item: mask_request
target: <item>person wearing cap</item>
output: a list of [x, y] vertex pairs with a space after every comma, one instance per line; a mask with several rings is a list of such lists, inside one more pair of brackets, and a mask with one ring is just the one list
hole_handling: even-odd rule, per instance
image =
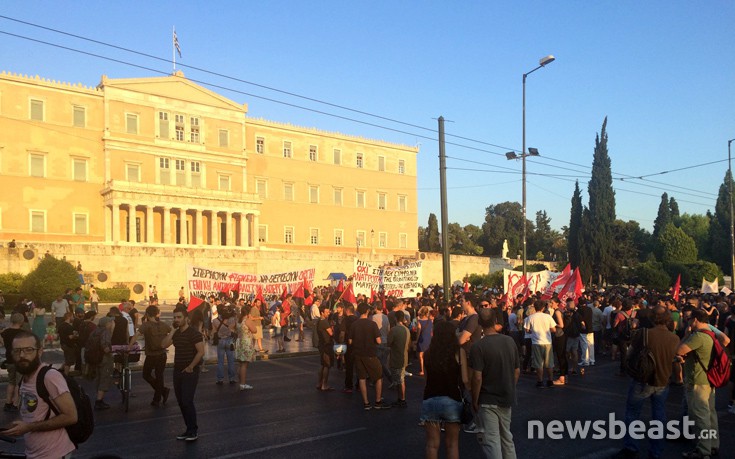
[[114, 318], [110, 317], [102, 317], [99, 321], [98, 326], [89, 338], [91, 340], [99, 340], [103, 352], [103, 356], [101, 361], [96, 368], [95, 384], [97, 393], [95, 405], [96, 410], [110, 409], [110, 405], [104, 402], [104, 394], [108, 391], [112, 384], [112, 378], [113, 362], [111, 338], [115, 324]]

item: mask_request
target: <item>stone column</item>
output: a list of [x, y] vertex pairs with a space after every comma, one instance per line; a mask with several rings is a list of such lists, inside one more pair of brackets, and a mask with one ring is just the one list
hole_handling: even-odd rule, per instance
[[146, 206], [146, 236], [145, 241], [148, 245], [154, 243], [154, 236], [153, 225], [154, 227], [153, 218], [153, 206]]
[[206, 241], [203, 240], [203, 232], [202, 211], [199, 209], [194, 209], [194, 237], [192, 241], [193, 245], [200, 245], [205, 244]]
[[249, 230], [248, 232], [249, 221], [245, 213], [241, 212], [239, 215], [240, 229], [240, 243], [241, 247], [249, 247]]
[[253, 213], [255, 214], [252, 214], [252, 229], [251, 236], [252, 234], [253, 247], [255, 248], [259, 247], [259, 216], [257, 213]]
[[187, 218], [186, 209], [180, 209], [180, 218], [179, 222], [180, 232], [180, 240], [182, 245], [189, 245], [188, 234], [188, 222]]
[[112, 240], [115, 244], [120, 241], [120, 211], [119, 204], [113, 203], [111, 207], [112, 213]]
[[163, 232], [163, 238], [162, 242], [165, 244], [171, 244], [171, 236], [170, 213], [171, 209], [168, 207], [163, 207], [163, 220], [162, 224]]
[[232, 213], [228, 211], [224, 212], [225, 230], [226, 233], [225, 238], [225, 245], [229, 247], [233, 245], [232, 217]]
[[104, 211], [105, 209], [105, 242], [112, 242], [112, 233], [111, 235], [112, 227], [112, 210], [110, 206], [105, 206]]
[[136, 234], [136, 212], [134, 204], [128, 204], [128, 243], [137, 243]]
[[214, 210], [210, 211], [211, 215], [210, 224], [210, 233], [211, 245], [214, 246], [218, 245], [219, 236], [217, 218], [217, 212]]

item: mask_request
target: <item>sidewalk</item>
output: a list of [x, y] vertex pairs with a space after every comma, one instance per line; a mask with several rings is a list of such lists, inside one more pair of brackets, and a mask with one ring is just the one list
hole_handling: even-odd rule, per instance
[[[293, 339], [289, 342], [285, 342], [286, 353], [276, 353], [277, 348], [276, 341], [272, 336], [268, 329], [264, 330], [264, 337], [262, 341], [263, 347], [269, 353], [257, 353], [256, 360], [262, 360], [277, 359], [307, 355], [314, 355], [318, 354], [318, 350], [312, 346], [311, 335], [311, 330], [305, 327], [304, 334], [304, 341], [300, 342], [294, 341], [298, 336], [298, 331], [293, 329], [289, 332], [289, 336]], [[61, 349], [57, 347], [44, 350], [42, 361], [58, 367], [63, 363], [63, 353]], [[204, 355], [205, 366], [217, 365], [217, 348], [210, 343], [205, 341], [205, 357]], [[142, 352], [140, 361], [129, 365], [133, 371], [141, 371], [145, 360], [145, 356]], [[172, 346], [167, 353], [167, 367], [173, 367], [174, 351]], [[7, 370], [0, 368], [0, 382], [7, 382]], [[143, 349], [145, 345], [144, 340], [140, 340], [139, 343]], [[72, 375], [78, 375], [77, 372], [72, 371]], [[5, 351], [2, 347], [2, 354], [4, 357]]]

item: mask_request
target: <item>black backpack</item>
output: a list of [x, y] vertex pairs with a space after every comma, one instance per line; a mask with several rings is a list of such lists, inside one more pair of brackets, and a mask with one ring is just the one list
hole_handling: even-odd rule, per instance
[[[67, 434], [76, 447], [85, 442], [92, 435], [94, 428], [94, 420], [92, 404], [88, 396], [82, 387], [72, 378], [62, 373], [66, 382], [75, 405], [77, 413], [77, 423], [65, 427]], [[50, 408], [46, 415], [45, 420], [49, 420], [52, 410], [56, 416], [60, 413], [50, 399], [49, 392], [45, 385], [45, 379], [46, 373], [50, 370], [59, 371], [54, 369], [50, 364], [40, 369], [36, 380], [36, 390], [39, 396], [48, 404]]]
[[626, 373], [638, 382], [652, 385], [656, 370], [656, 364], [654, 356], [648, 346], [648, 334], [649, 330], [644, 328], [638, 332], [643, 333], [642, 346], [631, 350], [625, 360], [625, 367]]
[[103, 329], [99, 327], [92, 332], [86, 341], [85, 346], [84, 361], [90, 365], [98, 365], [102, 362], [104, 355], [104, 350], [102, 346], [102, 337]]

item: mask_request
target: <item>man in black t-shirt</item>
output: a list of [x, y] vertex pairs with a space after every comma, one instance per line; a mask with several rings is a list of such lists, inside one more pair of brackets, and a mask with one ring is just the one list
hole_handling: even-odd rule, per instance
[[465, 351], [469, 355], [470, 350], [472, 345], [480, 340], [482, 336], [482, 329], [478, 322], [478, 318], [475, 306], [477, 303], [476, 297], [470, 293], [465, 293], [462, 302], [462, 309], [466, 316], [465, 318], [460, 321], [458, 338], [459, 344]]
[[162, 339], [161, 346], [163, 350], [173, 344], [175, 348], [173, 376], [173, 382], [175, 394], [186, 425], [186, 431], [175, 438], [179, 440], [196, 441], [198, 437], [197, 415], [194, 403], [194, 399], [200, 371], [200, 364], [204, 355], [204, 346], [202, 334], [190, 326], [186, 307], [178, 307], [174, 310], [173, 319], [173, 327], [171, 332]]
[[63, 317], [63, 321], [59, 326], [57, 330], [59, 337], [61, 347], [63, 352], [64, 358], [63, 372], [68, 375], [72, 365], [75, 363], [76, 345], [78, 333], [74, 329], [72, 323], [73, 316], [71, 312], [67, 312]]
[[329, 370], [333, 363], [334, 358], [333, 343], [334, 345], [333, 337], [334, 331], [329, 319], [329, 310], [328, 306], [324, 305], [319, 307], [320, 314], [320, 318], [317, 323], [316, 330], [315, 330], [319, 337], [319, 349], [321, 365], [318, 382], [317, 389], [324, 391], [333, 391], [334, 389], [328, 385], [328, 378]]
[[339, 341], [347, 344], [347, 349], [345, 355], [345, 385], [342, 393], [352, 394], [354, 385], [354, 354], [352, 350], [352, 346], [349, 343], [349, 337], [352, 326], [358, 318], [354, 315], [354, 305], [350, 303], [344, 306], [344, 316], [340, 331]]
[[[353, 353], [358, 376], [359, 385], [364, 404], [364, 410], [377, 409], [389, 409], [390, 405], [385, 404], [382, 399], [382, 366], [377, 357], [377, 345], [381, 343], [380, 332], [376, 323], [368, 318], [369, 306], [363, 302], [358, 305], [358, 313], [360, 317], [350, 328], [348, 341]], [[366, 381], [368, 377], [375, 383], [376, 401], [373, 406], [369, 402], [367, 392], [367, 385]]]

